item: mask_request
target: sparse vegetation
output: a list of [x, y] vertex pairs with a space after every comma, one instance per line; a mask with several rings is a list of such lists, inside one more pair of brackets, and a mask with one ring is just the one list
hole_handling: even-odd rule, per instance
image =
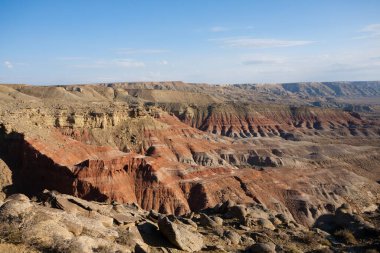
[[357, 242], [356, 238], [355, 237], [352, 233], [352, 232], [346, 229], [342, 229], [344, 230], [339, 230], [334, 233], [334, 236], [340, 241], [346, 244], [356, 244]]
[[98, 248], [94, 248], [93, 251], [95, 253], [106, 253], [113, 252], [112, 249], [112, 247], [104, 245], [100, 246]]
[[41, 251], [38, 251], [26, 245], [21, 244], [17, 244], [5, 243], [0, 243], [0, 252], [9, 253], [38, 253]]
[[20, 244], [23, 242], [22, 238], [22, 234], [20, 230], [16, 225], [7, 223], [8, 222], [3, 222], [5, 223], [0, 223], [0, 242], [3, 242], [13, 244]]

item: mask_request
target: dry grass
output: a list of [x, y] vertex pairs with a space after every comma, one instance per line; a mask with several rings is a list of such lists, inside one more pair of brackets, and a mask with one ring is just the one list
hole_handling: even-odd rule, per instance
[[4, 242], [12, 244], [21, 244], [23, 241], [22, 234], [19, 228], [16, 226], [12, 224], [6, 223], [1, 223], [0, 226], [0, 234], [1, 242]]
[[368, 249], [364, 252], [367, 253], [379, 253], [379, 251], [375, 249]]
[[299, 249], [298, 249], [296, 245], [292, 244], [288, 245], [286, 248], [286, 252], [293, 253], [301, 253], [303, 252]]
[[106, 253], [113, 252], [111, 247], [109, 246], [100, 246], [97, 248], [93, 249], [93, 252], [96, 253]]
[[339, 240], [346, 244], [356, 244], [357, 242], [357, 241], [354, 235], [348, 230], [344, 229], [345, 230], [339, 230], [334, 233], [334, 236]]
[[13, 253], [38, 253], [41, 251], [38, 251], [25, 245], [21, 244], [15, 245], [17, 244], [4, 243], [0, 243], [0, 252]]

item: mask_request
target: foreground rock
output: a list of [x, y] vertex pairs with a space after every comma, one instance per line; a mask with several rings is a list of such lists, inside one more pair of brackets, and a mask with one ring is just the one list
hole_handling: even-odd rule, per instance
[[202, 235], [197, 232], [193, 226], [184, 224], [177, 219], [173, 217], [166, 217], [159, 220], [158, 225], [160, 230], [166, 238], [180, 249], [190, 252], [198, 251], [202, 249], [203, 245], [203, 239]]
[[248, 252], [253, 253], [276, 253], [275, 246], [273, 243], [259, 243], [252, 245], [248, 250]]
[[[363, 214], [353, 213], [350, 208], [344, 205], [335, 212], [330, 214], [335, 217], [334, 221], [346, 222], [345, 229], [352, 231], [351, 235], [346, 232], [328, 230], [326, 226], [319, 229], [305, 227], [289, 219], [286, 214], [280, 213], [266, 208], [259, 204], [249, 205], [236, 205], [230, 202], [222, 203], [215, 208], [180, 216], [166, 215], [152, 211], [148, 212], [141, 209], [135, 204], [120, 204], [115, 202], [110, 204], [86, 201], [72, 196], [49, 191], [45, 191], [39, 195], [39, 201], [33, 201], [23, 194], [10, 195], [0, 207], [0, 244], [5, 243], [3, 247], [14, 248], [24, 248], [31, 251], [87, 253], [98, 252], [116, 253], [125, 252], [266, 252], [314, 252], [318, 250], [339, 252], [343, 250], [353, 252], [375, 249], [380, 243], [376, 228], [380, 215], [379, 211]], [[333, 221], [324, 225], [337, 226]], [[251, 224], [245, 224], [248, 217]], [[324, 215], [319, 217], [324, 220]]]

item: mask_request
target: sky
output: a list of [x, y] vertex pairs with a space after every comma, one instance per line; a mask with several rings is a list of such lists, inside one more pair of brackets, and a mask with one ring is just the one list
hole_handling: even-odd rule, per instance
[[380, 0], [374, 0], [215, 0], [193, 0], [189, 1], [171, 0], [33, 0], [0, 0], [0, 83], [63, 84], [132, 81], [162, 81], [175, 80], [216, 84], [237, 83], [269, 83], [278, 82], [380, 80]]

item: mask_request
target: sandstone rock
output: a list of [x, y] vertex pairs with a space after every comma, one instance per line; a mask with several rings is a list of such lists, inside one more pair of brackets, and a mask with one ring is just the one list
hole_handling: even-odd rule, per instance
[[226, 201], [221, 205], [217, 205], [215, 208], [217, 209], [215, 211], [219, 213], [223, 213], [222, 214], [227, 212], [231, 207], [235, 205], [235, 203], [231, 200], [230, 199]]
[[83, 234], [86, 234], [92, 237], [103, 238], [108, 240], [108, 239], [112, 240], [118, 237], [118, 232], [112, 229], [105, 227], [102, 222], [91, 218], [80, 216], [76, 217], [80, 220], [83, 225]]
[[224, 246], [218, 245], [208, 245], [206, 249], [207, 251], [214, 252], [226, 252], [226, 250], [222, 247]]
[[200, 223], [202, 226], [211, 227], [215, 227], [219, 226], [217, 222], [216, 222], [207, 215], [203, 213], [201, 213], [200, 216]]
[[42, 247], [48, 248], [52, 248], [57, 241], [64, 241], [73, 239], [73, 234], [69, 232], [65, 225], [61, 224], [54, 219], [50, 219], [36, 223], [32, 221], [27, 224], [23, 230], [23, 235], [26, 241], [32, 244], [36, 244]]
[[148, 253], [152, 252], [150, 246], [147, 244], [143, 242], [137, 242], [135, 247], [134, 250], [135, 253]]
[[230, 240], [232, 244], [235, 244], [236, 245], [240, 243], [241, 236], [237, 233], [233, 231], [229, 230], [228, 230], [224, 232], [224, 237]]
[[75, 217], [63, 217], [61, 220], [61, 222], [65, 225], [69, 232], [73, 233], [75, 236], [79, 236], [83, 231], [83, 224]]
[[254, 239], [253, 239], [250, 237], [244, 234], [244, 235], [241, 236], [241, 239], [242, 245], [251, 245], [255, 243]]
[[114, 219], [111, 217], [106, 216], [99, 213], [95, 211], [91, 211], [86, 214], [88, 215], [83, 215], [84, 217], [88, 217], [92, 219], [96, 220], [106, 227], [110, 228], [113, 224]]
[[275, 228], [275, 227], [269, 220], [260, 218], [260, 219], [257, 220], [257, 224], [262, 227], [270, 230], [274, 230]]
[[116, 238], [116, 242], [117, 242], [126, 246], [127, 248], [132, 249], [136, 247], [137, 243], [144, 243], [144, 241], [142, 237], [140, 232], [136, 226], [128, 226], [130, 227], [121, 226], [120, 230], [119, 231], [119, 236], [120, 237]]
[[245, 206], [243, 205], [237, 205], [230, 207], [228, 211], [225, 215], [228, 218], [235, 218], [239, 220], [240, 222], [244, 222], [245, 218], [247, 214], [247, 210]]
[[271, 217], [270, 219], [269, 217], [269, 221], [276, 226], [280, 225], [281, 223], [282, 225], [282, 221], [279, 219], [275, 217]]
[[248, 252], [253, 253], [276, 253], [276, 249], [275, 251], [276, 246], [272, 243], [270, 242], [266, 242], [268, 243], [257, 243], [251, 246], [247, 249]]
[[173, 221], [166, 217], [159, 220], [158, 225], [161, 232], [168, 240], [180, 249], [185, 251], [192, 252], [201, 250], [203, 246], [203, 238], [192, 226], [186, 225], [179, 221], [175, 219]]
[[0, 207], [0, 219], [2, 220], [11, 219], [15, 219], [19, 218], [23, 215], [28, 213], [31, 209], [32, 208], [32, 204], [28, 201], [9, 200]]
[[335, 214], [330, 214], [322, 215], [316, 220], [315, 225], [316, 228], [319, 228], [330, 233], [334, 232], [339, 229], [346, 229], [352, 232], [358, 237], [366, 237], [369, 235], [380, 235], [380, 230], [374, 227], [374, 225], [364, 220], [360, 215], [353, 213], [351, 208], [348, 204], [344, 204], [338, 208], [335, 212]]
[[222, 226], [223, 224], [223, 219], [221, 217], [215, 216], [211, 218], [219, 225]]
[[69, 250], [69, 252], [93, 253], [94, 249], [98, 249], [101, 245], [102, 246], [108, 245], [108, 242], [102, 239], [94, 238], [87, 236], [83, 236], [75, 237], [72, 241]]
[[275, 217], [279, 219], [282, 223], [288, 223], [290, 220], [285, 214], [281, 213], [279, 215], [278, 213]]
[[113, 214], [111, 215], [115, 222], [120, 225], [131, 223], [134, 223], [140, 220], [140, 218], [139, 217], [118, 213], [120, 214]]
[[72, 202], [67, 198], [63, 196], [55, 196], [52, 203], [53, 206], [61, 209], [69, 213], [72, 213], [77, 214], [75, 213], [83, 214], [87, 214], [89, 211], [78, 205]]
[[181, 217], [178, 218], [178, 219], [185, 224], [193, 226], [196, 230], [198, 227], [196, 223], [197, 222], [195, 222], [192, 220], [187, 218]]
[[12, 200], [24, 202], [29, 202], [30, 200], [26, 195], [19, 193], [15, 194], [13, 194], [9, 196], [5, 199], [5, 201], [9, 201]]

